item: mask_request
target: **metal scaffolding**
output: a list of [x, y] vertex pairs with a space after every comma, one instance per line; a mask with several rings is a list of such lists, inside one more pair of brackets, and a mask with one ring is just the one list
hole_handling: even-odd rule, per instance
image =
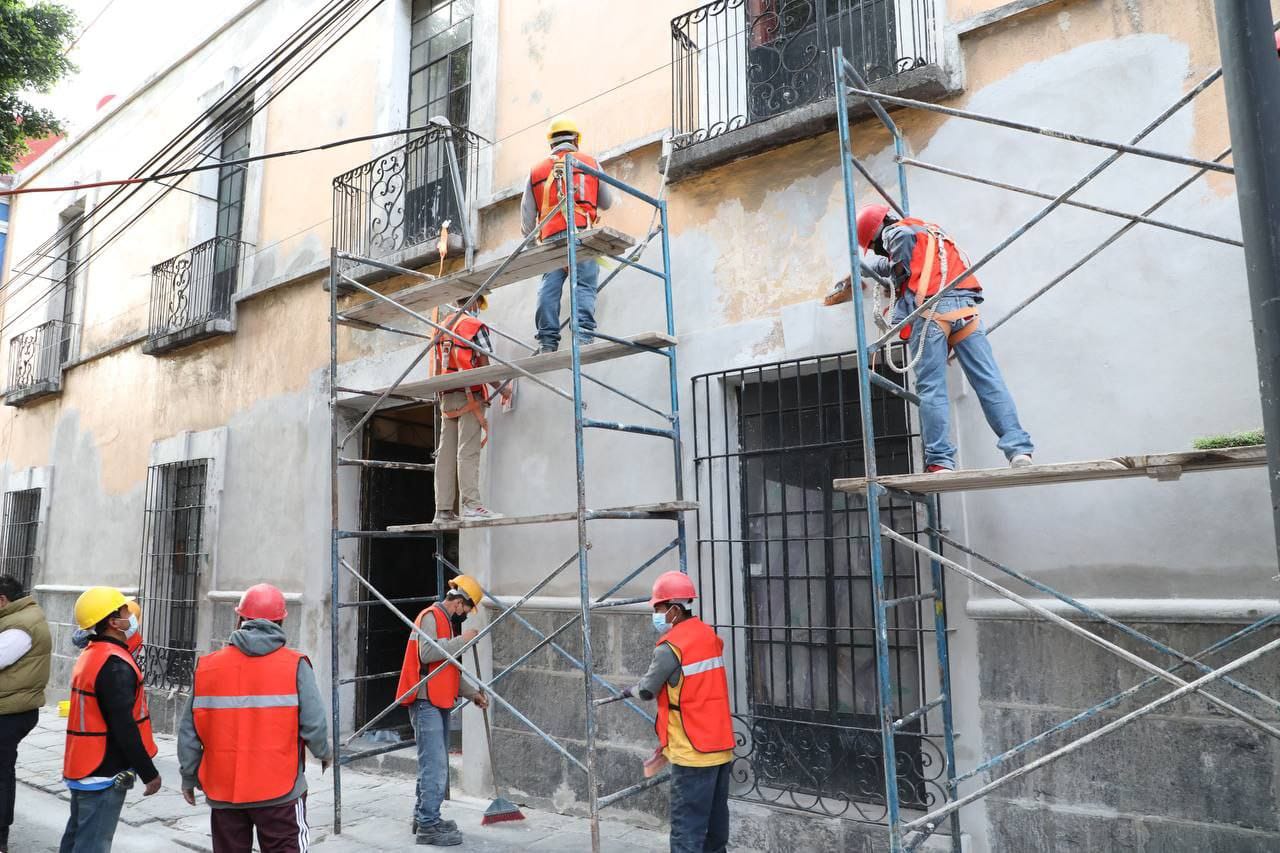
[[[980, 553], [945, 534], [938, 521], [940, 492], [1013, 487], [1136, 476], [1172, 481], [1187, 472], [1266, 465], [1264, 447], [1167, 454], [1018, 468], [880, 477], [877, 472], [876, 427], [870, 403], [873, 385], [918, 405], [918, 400], [875, 371], [876, 354], [896, 340], [901, 329], [929, 313], [937, 302], [1062, 205], [1071, 205], [1127, 220], [1124, 225], [988, 328], [996, 329], [1139, 224], [1168, 229], [1193, 237], [1239, 246], [1240, 241], [1150, 218], [1158, 209], [1207, 172], [1234, 174], [1234, 168], [1222, 164], [1232, 150], [1228, 148], [1211, 161], [1138, 147], [1143, 139], [1222, 77], [1222, 68], [1206, 76], [1126, 144], [1092, 138], [872, 91], [837, 47], [831, 53], [835, 95], [857, 341], [856, 360], [863, 440], [863, 476], [835, 481], [834, 489], [861, 496], [867, 508], [867, 536], [874, 595], [879, 725], [890, 850], [896, 853], [918, 850], [936, 833], [950, 834], [949, 849], [961, 851], [960, 810], [1004, 785], [1076, 751], [1193, 692], [1222, 711], [1275, 738], [1280, 730], [1206, 689], [1224, 685], [1272, 709], [1280, 709], [1280, 702], [1231, 677], [1233, 672], [1280, 647], [1278, 638], [1214, 669], [1201, 660], [1280, 623], [1280, 614], [1264, 617], [1193, 655], [1184, 654], [1056, 589]], [[1145, 680], [961, 773], [956, 766], [945, 598], [941, 581], [948, 570], [1089, 642], [1148, 674]], [[908, 216], [907, 166], [1049, 200], [1033, 216], [899, 322], [890, 324], [866, 304], [861, 284], [871, 270], [864, 268], [857, 238], [855, 171], [900, 215]], [[1062, 193], [1052, 195], [911, 158], [901, 132], [884, 105], [926, 111], [1101, 148], [1113, 152]], [[888, 624], [895, 609], [923, 598], [934, 602], [938, 695], [914, 708], [897, 708]], [[1195, 172], [1155, 203], [1136, 214], [1080, 203], [1072, 197], [1124, 154], [1194, 167]], [[894, 748], [904, 726], [933, 717], [941, 727], [945, 746], [945, 801], [925, 804], [904, 801], [902, 772]], [[863, 98], [893, 138], [898, 185], [895, 198], [852, 153], [849, 97]], [[1126, 637], [1179, 662], [1169, 668], [1157, 665], [944, 555], [945, 546], [1069, 607], [1085, 619], [1104, 623]], [[917, 596], [893, 598], [885, 577], [885, 541], [929, 559], [934, 589]], [[916, 502], [926, 517], [925, 545], [881, 520], [881, 499]], [[1071, 740], [1061, 736], [1162, 680], [1175, 689]], [[1043, 746], [1039, 754], [996, 777], [994, 770]], [[881, 337], [869, 341], [868, 319], [881, 327]], [[981, 776], [988, 780], [966, 792], [961, 787]], [[1191, 667], [1194, 681], [1178, 675]]]
[[[567, 237], [540, 244], [538, 233], [561, 208], [550, 210], [512, 253], [486, 266], [473, 263], [471, 234], [465, 230], [472, 211], [462, 217], [468, 252], [465, 269], [439, 278], [334, 247], [330, 264], [331, 554], [331, 652], [335, 833], [342, 829], [341, 769], [348, 763], [414, 745], [412, 740], [352, 752], [347, 746], [445, 668], [437, 668], [350, 735], [342, 735], [341, 686], [370, 677], [341, 675], [341, 616], [348, 607], [385, 606], [413, 633], [437, 647], [476, 686], [585, 775], [594, 850], [599, 851], [599, 809], [668, 780], [665, 774], [605, 795], [599, 791], [594, 697], [598, 688], [619, 699], [622, 692], [594, 673], [590, 615], [593, 610], [648, 601], [614, 597], [621, 589], [673, 553], [681, 571], [687, 571], [685, 514], [697, 507], [684, 499], [674, 312], [666, 202], [607, 175], [571, 155], [565, 157], [564, 208], [575, 210], [575, 173], [586, 173], [653, 209], [654, 226], [640, 243], [609, 229], [582, 229], [567, 215]], [[433, 403], [438, 390], [522, 377], [572, 404], [575, 454], [576, 507], [570, 511], [492, 520], [401, 525], [379, 530], [350, 529], [341, 523], [342, 466], [430, 469], [434, 466], [355, 458], [344, 449], [378, 410], [408, 403]], [[440, 538], [443, 531], [576, 521], [577, 548], [516, 600], [485, 593], [500, 610], [457, 654], [449, 654], [402, 612], [359, 571], [342, 551], [343, 542], [398, 537]], [[468, 374], [460, 385], [458, 373], [413, 382], [408, 377], [444, 337], [462, 340], [453, 330], [456, 320], [492, 290], [551, 269], [568, 267], [570, 351], [509, 359], [482, 349], [494, 365]], [[672, 449], [674, 499], [660, 503], [595, 509], [588, 503], [585, 446], [588, 431], [620, 432], [668, 441]], [[580, 759], [531, 720], [495, 689], [509, 673], [547, 646], [583, 674], [586, 751]], [[577, 262], [599, 256], [611, 256], [619, 266], [599, 284], [601, 289], [626, 268], [661, 281], [666, 330], [628, 337], [578, 328]], [[598, 520], [641, 520], [674, 522], [674, 537], [601, 595], [591, 595], [589, 523]], [[339, 377], [338, 328], [342, 326], [396, 333], [414, 341], [421, 350], [388, 386], [371, 389], [345, 387]], [[661, 360], [669, 376], [667, 408], [652, 405], [583, 371], [585, 364], [632, 355]], [[509, 618], [527, 629], [537, 642], [516, 661], [485, 681], [462, 665], [467, 652]], [[518, 611], [560, 574], [577, 565], [580, 611], [548, 635], [539, 630]], [[583, 396], [584, 379], [649, 413], [660, 424], [611, 421], [588, 415]], [[414, 285], [385, 294], [358, 280], [360, 270], [376, 270], [413, 281]], [[436, 588], [443, 591], [446, 577], [460, 572], [436, 547]], [[576, 626], [582, 637], [581, 658], [569, 653], [555, 640]], [[656, 240], [661, 247], [661, 267], [640, 262], [641, 252]], [[570, 370], [571, 386], [567, 391], [541, 375], [560, 368]], [[464, 198], [461, 171], [449, 146], [454, 198]], [[365, 595], [358, 601], [342, 601], [343, 580], [349, 577]], [[368, 301], [344, 308], [340, 305], [340, 289], [367, 295]], [[493, 333], [533, 353], [537, 349], [490, 325]], [[349, 427], [344, 424], [344, 407], [366, 409]], [[652, 723], [654, 716], [635, 703], [625, 701], [630, 710]], [[448, 317], [429, 317], [429, 309], [447, 309]], [[382, 673], [372, 677], [394, 678], [399, 673]]]

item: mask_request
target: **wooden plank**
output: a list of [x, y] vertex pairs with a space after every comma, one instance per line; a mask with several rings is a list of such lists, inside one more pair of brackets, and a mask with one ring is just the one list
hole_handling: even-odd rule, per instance
[[[524, 516], [514, 516], [497, 519], [448, 522], [439, 524], [424, 523], [390, 526], [386, 532], [397, 533], [421, 532], [498, 527], [572, 521], [577, 521], [577, 511], [568, 511]], [[627, 514], [634, 517], [651, 516], [656, 519], [662, 519], [675, 514], [697, 510], [698, 505], [692, 502], [673, 501], [611, 508], [600, 510], [590, 510], [589, 513], [604, 514]]]
[[[432, 281], [418, 284], [387, 294], [401, 304], [419, 313], [425, 313], [435, 307], [467, 298], [510, 256], [505, 255], [478, 261], [472, 269], [448, 275]], [[560, 240], [527, 248], [492, 282], [486, 292], [537, 276], [567, 264], [567, 241]], [[577, 255], [582, 260], [603, 256], [618, 255], [636, 245], [633, 238], [612, 228], [603, 227], [581, 232]], [[414, 319], [390, 304], [370, 297], [369, 301], [341, 310], [351, 320], [382, 323], [415, 323]]]
[[[500, 363], [460, 373], [449, 374], [417, 380], [406, 381], [397, 388], [396, 395], [416, 398], [428, 398], [441, 391], [516, 378], [522, 375], [512, 367]], [[566, 347], [556, 352], [515, 359], [511, 363], [533, 374], [571, 368], [572, 352]], [[633, 347], [609, 341], [598, 341], [580, 348], [581, 361], [585, 365], [619, 358], [642, 352]], [[678, 339], [659, 332], [647, 332], [622, 339], [639, 345], [658, 348], [675, 346]], [[366, 409], [376, 401], [376, 396], [359, 395], [339, 396], [340, 405]], [[381, 393], [385, 388], [369, 388], [364, 390]]]
[[[1265, 446], [1247, 447], [1118, 457], [1080, 462], [1035, 464], [1019, 468], [996, 468], [922, 474], [891, 475], [878, 478], [878, 482], [888, 488], [920, 493], [937, 493], [967, 490], [981, 490], [1145, 476], [1161, 480], [1175, 480], [1185, 472], [1220, 470], [1266, 465]], [[846, 492], [865, 492], [867, 478], [847, 478], [835, 480], [834, 489]]]

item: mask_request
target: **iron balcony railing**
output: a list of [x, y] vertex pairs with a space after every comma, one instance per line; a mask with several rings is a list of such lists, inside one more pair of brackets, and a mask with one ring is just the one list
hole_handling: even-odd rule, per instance
[[247, 255], [245, 243], [228, 237], [215, 237], [179, 255], [153, 267], [149, 327], [149, 335], [152, 342], [186, 331], [201, 329], [212, 321], [230, 320], [233, 295], [240, 281], [244, 261]]
[[[467, 235], [470, 190], [476, 186], [480, 137], [464, 129], [440, 123], [415, 136], [410, 141], [334, 179], [333, 224], [333, 243], [337, 251], [401, 264], [422, 259], [418, 256], [435, 255], [442, 229], [448, 223], [450, 254], [461, 251], [463, 246], [472, 247]], [[341, 269], [353, 266], [351, 262], [341, 262]]]
[[5, 396], [12, 396], [42, 388], [49, 391], [59, 390], [61, 380], [64, 342], [69, 339], [74, 327], [59, 320], [52, 320], [11, 338]]
[[672, 46], [673, 144], [680, 149], [833, 96], [830, 49], [838, 44], [870, 83], [925, 65], [938, 64], [936, 0], [715, 0], [671, 20]]

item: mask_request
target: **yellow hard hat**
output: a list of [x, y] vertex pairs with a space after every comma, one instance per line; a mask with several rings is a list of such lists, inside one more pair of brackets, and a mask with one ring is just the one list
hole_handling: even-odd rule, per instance
[[89, 629], [130, 602], [117, 588], [101, 586], [89, 588], [78, 597], [74, 609], [74, 616], [79, 629]]
[[487, 310], [489, 306], [487, 296], [482, 294], [478, 298], [474, 304], [481, 311]]
[[138, 602], [134, 599], [130, 598], [126, 602], [129, 612], [140, 621], [142, 617], [141, 608]]
[[578, 137], [579, 143], [581, 140], [581, 133], [577, 124], [573, 119], [567, 116], [560, 116], [552, 120], [548, 128], [547, 137], [550, 142], [554, 137], [565, 134], [572, 134]]
[[478, 582], [466, 575], [460, 575], [455, 578], [449, 580], [448, 585], [451, 589], [455, 589], [460, 591], [465, 594], [473, 606], [478, 606], [483, 598], [483, 593]]

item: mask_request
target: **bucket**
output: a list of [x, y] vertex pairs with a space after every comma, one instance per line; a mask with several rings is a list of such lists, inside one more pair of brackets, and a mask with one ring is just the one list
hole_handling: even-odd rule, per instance
[[58, 716], [64, 718], [69, 716], [70, 704], [69, 700], [63, 700], [58, 702]]

